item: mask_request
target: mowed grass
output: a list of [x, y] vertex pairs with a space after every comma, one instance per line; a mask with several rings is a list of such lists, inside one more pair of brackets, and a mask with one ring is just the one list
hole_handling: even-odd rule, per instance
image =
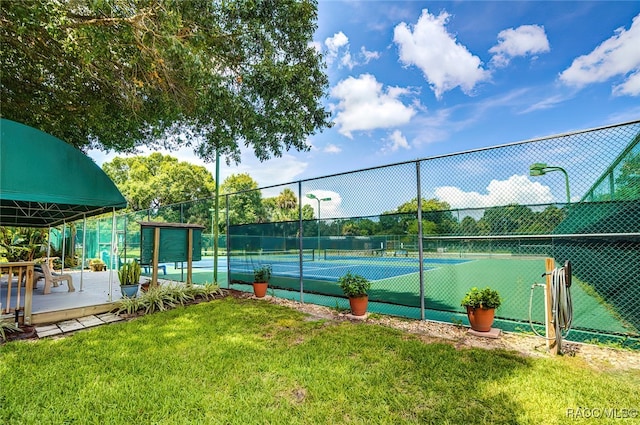
[[[637, 396], [640, 391], [640, 371], [598, 371], [577, 358], [526, 358], [511, 352], [459, 349], [448, 343], [425, 343], [414, 335], [371, 324], [312, 320], [295, 310], [261, 301], [226, 298], [88, 330], [63, 339], [11, 343], [0, 346], [0, 424], [120, 424], [143, 423], [166, 424], [384, 424], [422, 423], [453, 424], [559, 424], [568, 422], [567, 409], [640, 409]], [[598, 423], [619, 423], [619, 419], [598, 420]]]

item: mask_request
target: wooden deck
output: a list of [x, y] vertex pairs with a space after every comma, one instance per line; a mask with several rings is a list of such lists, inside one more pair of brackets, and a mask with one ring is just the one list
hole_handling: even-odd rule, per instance
[[[68, 286], [64, 283], [57, 287], [52, 287], [50, 294], [44, 295], [44, 281], [39, 281], [33, 290], [31, 316], [31, 325], [51, 323], [107, 312], [114, 309], [117, 301], [122, 297], [116, 271], [112, 273], [110, 286], [110, 271], [95, 272], [85, 271], [68, 271], [64, 271], [72, 276], [75, 292], [68, 292]], [[0, 283], [0, 302], [5, 310], [7, 301], [7, 284], [5, 275]], [[14, 281], [10, 307], [15, 308], [17, 297], [16, 285]], [[27, 290], [22, 284], [20, 299], [21, 307], [24, 308]], [[22, 324], [24, 311], [20, 312], [20, 321]], [[14, 317], [13, 313], [8, 317]]]

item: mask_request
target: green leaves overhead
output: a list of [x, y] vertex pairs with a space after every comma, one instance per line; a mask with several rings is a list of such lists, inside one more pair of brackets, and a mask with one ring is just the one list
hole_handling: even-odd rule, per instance
[[184, 0], [178, 1], [136, 0], [86, 1], [0, 2], [3, 19], [0, 34], [3, 46], [0, 61], [2, 68], [1, 93], [3, 101], [2, 116], [39, 128], [85, 150], [95, 147], [129, 153], [139, 146], [164, 146], [190, 145], [204, 160], [213, 160], [217, 149], [228, 160], [240, 160], [240, 144], [252, 146], [258, 158], [265, 160], [288, 149], [307, 150], [306, 137], [330, 125], [329, 115], [320, 102], [326, 93], [328, 82], [320, 55], [310, 44], [316, 25], [316, 1], [281, 0], [212, 2], [208, 0]]

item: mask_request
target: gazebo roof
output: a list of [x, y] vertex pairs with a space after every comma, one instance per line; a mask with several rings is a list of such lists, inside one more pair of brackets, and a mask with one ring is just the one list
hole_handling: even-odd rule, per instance
[[113, 182], [98, 165], [80, 151], [61, 140], [37, 129], [6, 119], [0, 120], [0, 225], [22, 227], [49, 227], [126, 207], [126, 201]]

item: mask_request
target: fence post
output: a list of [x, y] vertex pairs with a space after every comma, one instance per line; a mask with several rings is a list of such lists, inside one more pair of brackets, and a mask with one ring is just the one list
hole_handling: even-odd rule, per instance
[[550, 354], [557, 355], [558, 353], [558, 346], [556, 339], [555, 324], [553, 323], [552, 300], [551, 282], [552, 278], [552, 272], [556, 266], [553, 258], [546, 258], [545, 261], [546, 281], [545, 292], [545, 324], [547, 348]]
[[226, 263], [227, 267], [227, 289], [230, 289], [231, 274], [230, 269], [231, 248], [230, 239], [230, 231], [229, 226], [230, 228], [229, 209], [229, 194], [225, 194], [225, 208], [226, 212], [225, 216], [226, 228], [225, 233], [226, 231], [226, 251], [227, 259]]
[[417, 204], [418, 234], [418, 245], [419, 267], [420, 302], [420, 314], [421, 320], [425, 320], [425, 299], [423, 253], [423, 236], [422, 219], [421, 196], [421, 184], [420, 161], [416, 161], [417, 190]]
[[298, 180], [298, 197], [299, 203], [298, 207], [299, 211], [299, 266], [300, 274], [299, 272], [300, 280], [300, 302], [304, 304], [304, 290], [303, 267], [303, 254], [304, 256], [303, 247], [304, 246], [303, 239], [303, 232], [302, 209], [302, 182]]

